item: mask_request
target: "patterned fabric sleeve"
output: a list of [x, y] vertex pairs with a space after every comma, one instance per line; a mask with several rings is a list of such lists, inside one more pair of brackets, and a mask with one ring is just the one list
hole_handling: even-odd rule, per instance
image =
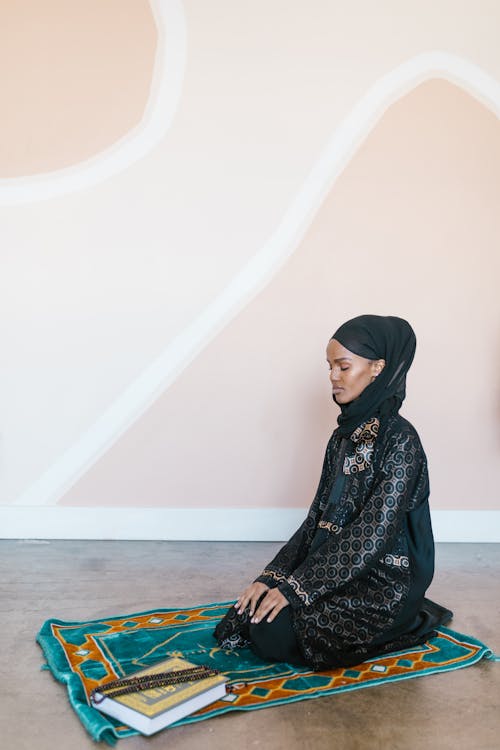
[[327, 446], [319, 485], [314, 499], [309, 510], [307, 517], [288, 542], [282, 547], [274, 558], [266, 567], [262, 573], [254, 580], [264, 583], [269, 586], [275, 586], [286, 581], [291, 572], [306, 558], [317, 524], [320, 514], [328, 497], [332, 476], [332, 468], [334, 464], [334, 455], [338, 442], [333, 435]]
[[294, 608], [311, 605], [318, 599], [328, 593], [334, 593], [375, 565], [401, 530], [406, 512], [413, 509], [419, 501], [426, 498], [428, 493], [428, 480], [426, 460], [417, 434], [395, 434], [388, 444], [380, 473], [358, 516], [336, 534], [332, 534], [315, 552], [305, 559], [279, 585], [279, 589]]

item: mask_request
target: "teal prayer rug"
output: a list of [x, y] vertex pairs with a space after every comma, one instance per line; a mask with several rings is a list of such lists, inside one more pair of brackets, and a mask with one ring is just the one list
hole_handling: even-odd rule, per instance
[[46, 620], [37, 637], [47, 661], [45, 668], [50, 670], [55, 678], [66, 685], [70, 702], [84, 726], [94, 740], [104, 740], [113, 746], [117, 739], [137, 734], [137, 732], [102, 714], [89, 705], [89, 694], [99, 684], [117, 679], [172, 656], [180, 656], [193, 663], [209, 665], [224, 673], [235, 692], [181, 720], [172, 726], [199, 721], [236, 710], [253, 710], [316, 697], [467, 667], [484, 658], [498, 660], [487, 646], [473, 638], [442, 627], [434, 638], [420, 646], [378, 657], [353, 667], [316, 672], [304, 667], [262, 661], [248, 648], [233, 651], [221, 649], [212, 634], [216, 624], [234, 602], [222, 602], [181, 609], [161, 609], [83, 622], [66, 622], [55, 619]]

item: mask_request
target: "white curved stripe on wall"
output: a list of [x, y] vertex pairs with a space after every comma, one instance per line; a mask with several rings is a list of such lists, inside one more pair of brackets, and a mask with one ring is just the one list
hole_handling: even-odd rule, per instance
[[15, 501], [15, 505], [42, 505], [55, 503], [86, 471], [144, 412], [230, 320], [266, 285], [296, 248], [329, 190], [359, 146], [391, 104], [424, 81], [436, 77], [443, 78], [463, 88], [499, 117], [500, 113], [500, 83], [477, 66], [461, 58], [442, 52], [429, 52], [413, 58], [381, 78], [371, 87], [336, 131], [272, 236], [223, 291], [187, 328], [170, 342], [161, 356], [146, 369], [112, 404], [94, 424], [34, 484]]
[[147, 105], [140, 123], [112, 146], [89, 159], [67, 168], [40, 175], [16, 178], [0, 179], [0, 205], [19, 205], [52, 198], [95, 185], [127, 168], [150, 152], [164, 137], [174, 118], [180, 98], [184, 77], [186, 57], [186, 22], [181, 0], [150, 0], [151, 7], [157, 30], [158, 39], [151, 87]]

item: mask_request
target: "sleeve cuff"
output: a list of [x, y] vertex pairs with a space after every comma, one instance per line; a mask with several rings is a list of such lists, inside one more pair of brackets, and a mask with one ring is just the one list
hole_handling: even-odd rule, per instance
[[281, 583], [281, 582], [286, 581], [286, 575], [283, 573], [269, 569], [264, 569], [261, 575], [254, 580], [254, 582], [261, 582], [271, 587], [275, 587]]
[[288, 601], [293, 610], [304, 606], [306, 603], [294, 590], [290, 584], [286, 580], [279, 584], [278, 589], [285, 597]]
[[268, 586], [269, 587], [275, 587], [277, 584], [275, 580], [271, 577], [267, 575], [262, 574], [253, 581], [254, 582], [260, 582]]

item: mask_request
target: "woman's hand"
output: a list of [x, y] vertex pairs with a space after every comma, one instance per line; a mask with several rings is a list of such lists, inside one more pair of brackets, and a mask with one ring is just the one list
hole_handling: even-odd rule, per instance
[[268, 590], [260, 604], [257, 611], [251, 621], [253, 623], [257, 623], [264, 619], [268, 614], [267, 622], [272, 622], [281, 610], [285, 607], [289, 605], [289, 603], [285, 596], [276, 588], [273, 588]]
[[259, 599], [269, 588], [267, 585], [261, 582], [252, 582], [243, 592], [238, 599], [234, 607], [238, 610], [238, 614], [242, 614], [248, 604], [250, 604], [250, 617], [254, 614], [255, 607]]

